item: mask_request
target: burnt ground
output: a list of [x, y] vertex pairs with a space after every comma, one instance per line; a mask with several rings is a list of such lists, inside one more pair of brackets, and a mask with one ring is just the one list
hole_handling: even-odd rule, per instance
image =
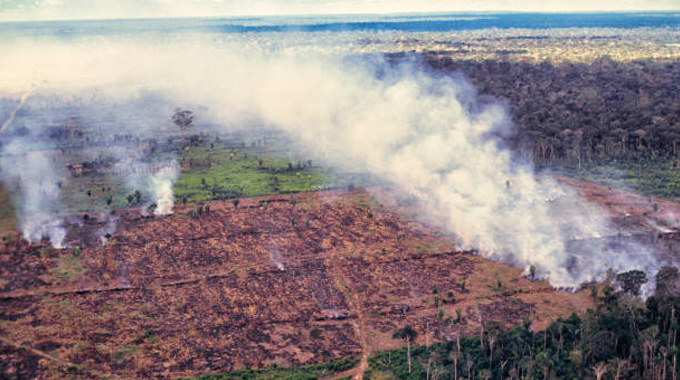
[[[518, 269], [484, 259], [471, 252], [457, 251], [452, 238], [417, 222], [362, 190], [353, 192], [329, 191], [288, 196], [274, 196], [242, 199], [236, 208], [231, 201], [205, 202], [211, 211], [194, 218], [188, 214], [198, 208], [197, 204], [178, 205], [173, 215], [161, 217], [145, 216], [134, 210], [120, 210], [115, 215], [73, 216], [75, 232], [68, 237], [72, 245], [83, 244], [82, 248], [51, 249], [47, 244], [28, 245], [17, 237], [4, 242], [0, 250], [0, 372], [3, 378], [33, 378], [94, 377], [170, 379], [273, 364], [300, 365], [351, 357], [364, 357], [380, 349], [399, 347], [400, 342], [390, 339], [394, 330], [410, 323], [419, 333], [419, 344], [450, 338], [459, 333], [475, 333], [483, 320], [499, 320], [507, 326], [518, 325], [528, 314], [537, 330], [558, 317], [584, 311], [591, 304], [587, 292], [573, 293], [553, 290], [547, 282], [526, 280]], [[102, 247], [100, 238], [114, 220], [118, 229]]]
[[664, 264], [678, 265], [678, 258], [680, 258], [680, 204], [651, 196], [641, 195], [606, 186], [565, 177], [557, 177], [558, 181], [575, 190], [587, 200], [598, 205], [608, 213], [615, 227], [615, 233], [603, 239], [602, 246], [624, 244], [631, 242], [636, 242], [652, 248]]

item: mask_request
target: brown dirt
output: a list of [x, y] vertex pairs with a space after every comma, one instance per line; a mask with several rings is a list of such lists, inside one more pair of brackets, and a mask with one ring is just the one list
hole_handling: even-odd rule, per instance
[[[516, 269], [456, 249], [451, 238], [434, 229], [406, 219], [388, 202], [379, 201], [365, 192], [333, 191], [296, 195], [296, 205], [287, 197], [277, 196], [242, 199], [237, 209], [229, 202], [209, 202], [211, 213], [195, 219], [185, 215], [198, 205], [179, 205], [170, 217], [144, 217], [134, 210], [117, 211], [118, 230], [105, 246], [82, 247], [79, 258], [73, 249], [54, 250], [42, 244], [29, 245], [15, 237], [0, 247], [0, 336], [12, 345], [3, 345], [0, 354], [11, 356], [14, 370], [3, 366], [3, 375], [27, 370], [32, 378], [46, 379], [70, 376], [59, 362], [77, 366], [86, 375], [109, 374], [124, 378], [172, 378], [271, 365], [300, 365], [350, 357], [366, 358], [378, 350], [398, 347], [400, 343], [390, 338], [394, 330], [409, 323], [421, 334], [418, 343], [431, 343], [461, 333], [476, 333], [480, 320], [496, 319], [509, 326], [518, 324], [529, 313], [537, 330], [558, 317], [584, 311], [591, 304], [587, 294], [555, 291], [545, 282], [530, 282]], [[78, 231], [91, 243], [106, 219], [92, 217]], [[444, 322], [449, 317], [455, 318], [457, 309], [462, 317], [458, 323]], [[37, 351], [55, 359], [46, 360]], [[440, 301], [436, 307], [434, 288]], [[321, 334], [313, 338], [313, 328]]]

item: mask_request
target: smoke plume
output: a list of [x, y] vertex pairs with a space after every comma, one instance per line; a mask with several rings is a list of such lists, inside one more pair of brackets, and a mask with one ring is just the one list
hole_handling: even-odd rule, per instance
[[58, 211], [60, 186], [62, 177], [59, 170], [53, 166], [54, 154], [46, 150], [39, 150], [25, 138], [4, 139], [0, 157], [0, 178], [12, 196], [17, 209], [18, 221], [21, 227], [23, 237], [30, 242], [39, 242], [46, 237], [54, 247], [62, 247], [66, 231]]
[[270, 259], [274, 264], [280, 271], [285, 271], [285, 266], [283, 260], [283, 256], [279, 250], [274, 248], [274, 249], [270, 254]]
[[[521, 267], [535, 266], [539, 275], [549, 279], [554, 286], [571, 287], [602, 276], [608, 268], [618, 271], [642, 269], [651, 274], [659, 265], [652, 251], [632, 244], [609, 249], [596, 241], [616, 232], [606, 213], [546, 175], [537, 174], [530, 163], [518, 162], [502, 141], [514, 128], [503, 104], [478, 95], [474, 87], [461, 76], [439, 76], [426, 73], [414, 65], [392, 65], [374, 57], [336, 55], [333, 48], [291, 46], [269, 51], [265, 48], [268, 35], [261, 34], [258, 41], [225, 42], [218, 36], [169, 39], [170, 43], [137, 39], [130, 41], [113, 39], [105, 44], [84, 41], [41, 43], [23, 50], [0, 60], [0, 65], [15, 70], [14, 82], [30, 82], [33, 67], [42, 68], [41, 75], [53, 86], [79, 92], [78, 86], [105, 88], [109, 96], [124, 97], [130, 94], [130, 83], [158, 92], [180, 104], [202, 104], [212, 110], [202, 118], [224, 125], [223, 129], [252, 129], [262, 125], [286, 132], [317, 161], [356, 172], [363, 171], [417, 195], [424, 219], [457, 235], [461, 247], [478, 249], [481, 255]], [[159, 213], [171, 210], [171, 185], [176, 175], [159, 171], [154, 190]], [[77, 55], [77, 63], [63, 61]], [[577, 242], [578, 250], [570, 249]]]
[[167, 215], [172, 213], [172, 209], [174, 205], [173, 187], [178, 175], [178, 170], [176, 164], [175, 165], [167, 166], [159, 170], [151, 179], [151, 187], [154, 200], [156, 207], [154, 211], [155, 215]]
[[[275, 61], [267, 60], [254, 65], [250, 60], [241, 67], [232, 62], [232, 67], [246, 72], [230, 79], [226, 85], [236, 87], [226, 93], [222, 109], [232, 106], [244, 108], [263, 119], [266, 124], [278, 126], [326, 162], [355, 171], [365, 171], [420, 196], [423, 218], [456, 234], [462, 248], [479, 250], [482, 255], [521, 267], [535, 266], [539, 275], [549, 279], [555, 287], [572, 287], [602, 276], [608, 268], [621, 271], [639, 268], [652, 273], [658, 265], [652, 252], [640, 246], [622, 246], [614, 251], [605, 249], [601, 244], [579, 244], [579, 251], [568, 250], [568, 241], [587, 240], [615, 235], [614, 228], [604, 212], [547, 176], [536, 174], [532, 165], [516, 161], [502, 141], [513, 129], [507, 110], [498, 102], [480, 98], [469, 82], [459, 77], [438, 77], [426, 74], [409, 66], [390, 68], [382, 62], [358, 65], [344, 61], [331, 61], [285, 57]], [[238, 78], [249, 78], [247, 84]]]

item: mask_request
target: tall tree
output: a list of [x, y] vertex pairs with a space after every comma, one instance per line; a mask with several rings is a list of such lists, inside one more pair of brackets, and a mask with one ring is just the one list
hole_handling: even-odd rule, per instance
[[175, 109], [175, 112], [172, 117], [173, 122], [177, 125], [181, 132], [182, 141], [184, 141], [184, 133], [187, 128], [193, 126], [193, 122], [194, 116], [193, 112], [189, 110], [183, 110], [179, 107]]
[[596, 380], [600, 380], [608, 371], [609, 370], [609, 366], [605, 363], [604, 362], [600, 362], [592, 367], [593, 372], [596, 378]]
[[639, 296], [641, 287], [644, 284], [648, 281], [646, 275], [643, 271], [637, 270], [632, 270], [627, 272], [621, 273], [616, 276], [616, 279], [620, 284], [624, 292], [631, 294], [635, 296]]
[[404, 341], [407, 345], [407, 356], [408, 368], [410, 374], [411, 372], [411, 354], [410, 345], [414, 342], [418, 335], [418, 334], [410, 325], [406, 325], [405, 327], [394, 332], [392, 339], [400, 339]]
[[656, 296], [660, 298], [668, 297], [668, 296], [676, 294], [679, 286], [680, 280], [680, 273], [677, 267], [664, 266], [660, 268], [656, 275]]

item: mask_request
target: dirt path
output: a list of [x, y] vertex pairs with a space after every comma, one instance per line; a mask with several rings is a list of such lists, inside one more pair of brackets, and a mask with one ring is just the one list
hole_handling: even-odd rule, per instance
[[327, 256], [327, 265], [330, 270], [329, 272], [340, 290], [344, 295], [349, 305], [351, 314], [355, 314], [357, 317], [352, 323], [362, 348], [362, 355], [358, 366], [350, 370], [332, 376], [329, 380], [339, 379], [344, 377], [351, 376], [355, 380], [363, 380], [363, 374], [368, 368], [368, 360], [372, 351], [368, 344], [366, 328], [366, 314], [363, 306], [364, 304], [358, 293], [352, 289], [351, 283], [343, 273], [341, 263], [337, 253]]
[[358, 295], [354, 292], [354, 298], [352, 307], [357, 316], [357, 320], [353, 322], [362, 347], [362, 356], [353, 377], [354, 380], [363, 380], [363, 374], [368, 368], [368, 359], [371, 354], [371, 348], [368, 346], [366, 329], [366, 320], [362, 302]]

